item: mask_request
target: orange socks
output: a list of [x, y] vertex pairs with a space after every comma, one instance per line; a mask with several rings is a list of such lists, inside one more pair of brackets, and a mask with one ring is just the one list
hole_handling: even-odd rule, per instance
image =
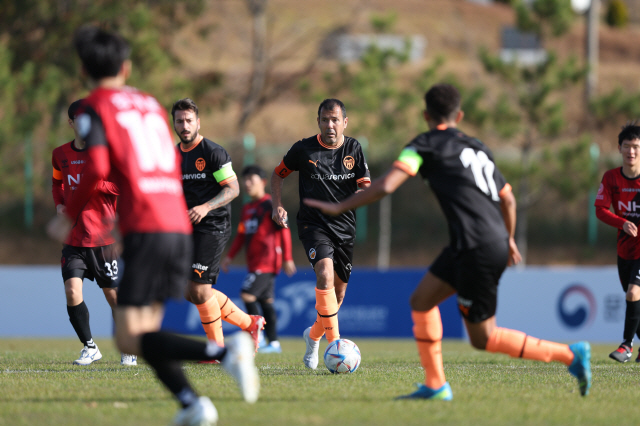
[[515, 358], [519, 357], [521, 358], [546, 362], [557, 361], [569, 366], [573, 360], [574, 356], [568, 345], [558, 343], [539, 339], [529, 336], [522, 332], [504, 328], [496, 327], [489, 339], [487, 343], [486, 350], [490, 352], [496, 352], [503, 353]]
[[413, 332], [416, 340], [421, 362], [425, 372], [425, 385], [432, 389], [438, 389], [443, 386], [446, 381], [443, 368], [443, 363], [441, 349], [441, 342], [443, 334], [442, 322], [438, 306], [428, 311], [412, 311], [412, 318], [414, 323]]
[[340, 338], [339, 331], [337, 312], [338, 314], [338, 305], [334, 287], [327, 290], [321, 290], [316, 288], [316, 309], [320, 318], [327, 340], [330, 343]]
[[310, 338], [315, 341], [319, 341], [325, 333], [321, 318], [319, 314], [317, 314], [317, 316], [316, 320], [312, 326], [309, 335]]
[[197, 309], [198, 309], [203, 327], [208, 339], [215, 342], [220, 346], [224, 346], [224, 341], [221, 323], [220, 319], [221, 315], [220, 307], [217, 299], [215, 295], [206, 302], [202, 304], [196, 304]]
[[224, 294], [214, 289], [213, 288], [214, 296], [217, 300], [220, 307], [221, 315], [223, 320], [231, 324], [239, 327], [243, 330], [246, 330], [251, 324], [251, 317], [239, 308]]

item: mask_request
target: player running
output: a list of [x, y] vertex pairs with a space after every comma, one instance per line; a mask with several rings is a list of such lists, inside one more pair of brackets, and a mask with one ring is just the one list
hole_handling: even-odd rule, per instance
[[460, 95], [456, 88], [447, 84], [437, 84], [425, 94], [426, 110], [423, 115], [431, 131], [419, 135], [406, 146], [389, 171], [364, 191], [336, 204], [315, 200], [304, 200], [307, 206], [317, 208], [327, 214], [336, 215], [380, 199], [393, 192], [409, 178], [419, 173], [429, 184], [438, 199], [449, 225], [450, 243], [436, 259], [411, 296], [413, 330], [425, 376], [425, 384], [418, 384], [418, 391], [400, 398], [452, 400], [452, 390], [444, 375], [441, 349], [442, 325], [438, 304], [457, 292], [457, 301], [472, 345], [477, 349], [503, 353], [511, 356], [547, 362], [558, 361], [567, 365], [570, 373], [577, 377], [581, 394], [586, 396], [591, 385], [590, 346], [586, 341], [569, 346], [532, 337], [518, 331], [497, 327], [495, 318], [498, 282], [507, 265], [520, 263], [521, 257], [513, 237], [516, 223], [516, 203], [511, 188], [495, 165], [491, 151], [479, 141], [464, 134], [456, 128], [463, 116], [460, 106]]
[[272, 174], [271, 189], [273, 208], [272, 219], [282, 227], [287, 227], [288, 214], [282, 204], [282, 190], [284, 179], [293, 171], [299, 171], [299, 187], [300, 207], [297, 215], [298, 235], [316, 275], [316, 303], [317, 317], [313, 326], [306, 329], [303, 334], [306, 344], [306, 352], [303, 359], [306, 368], [316, 369], [318, 362], [319, 341], [325, 333], [329, 342], [339, 339], [338, 310], [344, 298], [352, 267], [353, 248], [355, 238], [356, 216], [354, 210], [346, 210], [335, 218], [302, 204], [303, 198], [313, 198], [330, 202], [339, 202], [370, 184], [370, 175], [359, 141], [343, 134], [348, 122], [345, 105], [338, 99], [326, 99], [319, 105], [317, 121], [321, 133], [297, 142], [291, 147]]
[[158, 378], [177, 399], [183, 408], [174, 419], [174, 425], [215, 425], [219, 416], [208, 397], [199, 397], [188, 381], [181, 367], [181, 360], [221, 360], [226, 370], [238, 380], [244, 399], [248, 402], [256, 402], [259, 390], [259, 378], [253, 362], [253, 346], [248, 333], [240, 332], [227, 342], [226, 348], [160, 331], [165, 299], [180, 297], [183, 293], [191, 258], [191, 229], [182, 190], [179, 156], [173, 144], [165, 110], [154, 97], [124, 84], [131, 71], [129, 44], [118, 35], [89, 25], [78, 30], [74, 38], [74, 45], [82, 62], [83, 72], [87, 74], [95, 88], [85, 100], [80, 115], [76, 118], [80, 136], [87, 144], [87, 166], [81, 182], [67, 206], [66, 217], [55, 217], [48, 227], [49, 234], [59, 239], [65, 238], [70, 227], [93, 194], [97, 183], [110, 175], [120, 191], [119, 225], [124, 245], [122, 257], [126, 267], [120, 284], [116, 312], [115, 341], [120, 350], [143, 357], [155, 372]]
[[[118, 188], [111, 182], [103, 180], [98, 183], [96, 194], [82, 210], [71, 232], [63, 245], [61, 264], [69, 319], [78, 337], [84, 346], [78, 359], [72, 364], [86, 366], [101, 359], [102, 355], [97, 345], [93, 340], [90, 325], [88, 308], [84, 301], [82, 291], [84, 278], [95, 281], [102, 290], [113, 314], [117, 301], [118, 257], [114, 238], [111, 233], [115, 217]], [[78, 135], [78, 127], [75, 119], [82, 100], [77, 100], [71, 104], [68, 110], [68, 122], [74, 133], [75, 139], [53, 150], [52, 157], [53, 174], [52, 181], [52, 193], [58, 215], [64, 215], [66, 207], [74, 191], [81, 180], [87, 160], [86, 144]], [[133, 366], [138, 363], [135, 355], [121, 354], [121, 365]]]
[[282, 267], [288, 276], [295, 275], [296, 269], [292, 258], [290, 229], [277, 226], [271, 219], [272, 209], [271, 196], [264, 191], [267, 184], [265, 171], [257, 165], [249, 165], [242, 170], [242, 187], [251, 200], [243, 206], [236, 236], [226, 257], [222, 260], [221, 267], [224, 272], [228, 272], [228, 268], [234, 258], [244, 245], [246, 249], [246, 259], [249, 272], [242, 284], [241, 296], [250, 315], [259, 315], [261, 307], [266, 323], [264, 329], [269, 344], [259, 347], [259, 353], [282, 353], [277, 334], [277, 318], [274, 306], [274, 296], [275, 278]]
[[242, 311], [224, 294], [212, 288], [216, 283], [219, 275], [221, 257], [231, 234], [230, 211], [230, 202], [240, 194], [237, 177], [232, 167], [231, 157], [224, 148], [199, 134], [200, 124], [197, 105], [189, 97], [175, 101], [171, 112], [173, 119], [174, 129], [180, 140], [178, 147], [181, 154], [182, 183], [187, 205], [189, 218], [193, 227], [193, 256], [186, 298], [197, 307], [204, 330], [209, 340], [214, 341], [220, 346], [224, 346], [221, 319], [233, 324], [250, 333], [254, 340], [255, 350], [258, 349], [259, 331], [264, 328], [264, 318], [260, 316], [251, 316]]
[[[597, 194], [595, 204], [596, 216], [605, 223], [618, 229], [617, 246], [619, 280], [626, 295], [626, 308], [623, 335], [623, 341], [617, 350], [612, 352], [609, 357], [619, 362], [628, 362], [632, 356], [634, 334], [640, 336], [640, 246], [638, 242], [638, 225], [640, 221], [640, 216], [637, 212], [640, 206], [640, 127], [633, 123], [623, 127], [618, 136], [618, 149], [622, 156], [622, 166], [605, 172]], [[640, 353], [635, 361], [640, 362]], [[613, 213], [609, 210], [613, 204]]]

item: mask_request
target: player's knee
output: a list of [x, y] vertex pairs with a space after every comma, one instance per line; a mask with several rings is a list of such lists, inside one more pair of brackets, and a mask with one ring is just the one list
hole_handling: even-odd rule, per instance
[[471, 345], [476, 349], [481, 350], [485, 350], [487, 345], [488, 340], [488, 336], [469, 336]]
[[249, 303], [255, 302], [256, 300], [256, 296], [253, 295], [245, 292], [241, 292], [240, 294], [243, 301]]
[[640, 286], [632, 284], [631, 283], [628, 288], [626, 295], [626, 300], [629, 301], [636, 301], [640, 300]]

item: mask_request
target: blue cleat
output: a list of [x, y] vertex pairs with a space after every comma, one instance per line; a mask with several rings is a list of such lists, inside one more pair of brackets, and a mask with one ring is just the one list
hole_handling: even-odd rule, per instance
[[262, 346], [258, 349], [258, 353], [274, 353], [278, 354], [282, 352], [281, 346], [279, 344], [277, 345], [272, 344], [274, 343], [270, 343]]
[[433, 389], [428, 387], [423, 384], [416, 384], [418, 389], [414, 392], [410, 394], [397, 397], [396, 399], [427, 399], [449, 401], [453, 399], [452, 392], [450, 385], [447, 381], [443, 386], [438, 389]]
[[591, 350], [589, 342], [579, 342], [568, 346], [574, 355], [574, 359], [571, 365], [568, 367], [568, 371], [577, 378], [581, 395], [584, 396], [588, 395], [589, 390], [591, 386], [591, 378], [592, 378], [590, 361], [591, 355]]

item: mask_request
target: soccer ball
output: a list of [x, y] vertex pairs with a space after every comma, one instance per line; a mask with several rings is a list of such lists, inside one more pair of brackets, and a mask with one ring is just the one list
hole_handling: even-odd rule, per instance
[[352, 341], [345, 339], [340, 339], [334, 341], [327, 346], [324, 355], [324, 361], [325, 365], [330, 372], [336, 374], [345, 374], [355, 372], [359, 366], [361, 361], [361, 354], [357, 345]]

